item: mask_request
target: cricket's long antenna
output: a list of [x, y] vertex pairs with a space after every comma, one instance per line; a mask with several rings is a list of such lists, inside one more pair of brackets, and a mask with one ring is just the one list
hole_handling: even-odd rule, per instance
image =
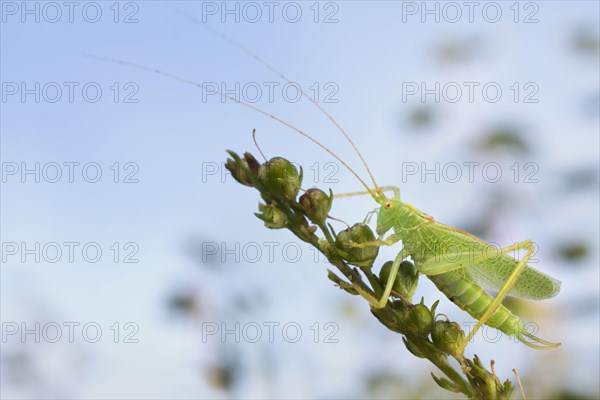
[[[305, 132], [285, 121], [253, 105], [237, 99], [235, 97], [224, 94], [219, 89], [214, 92], [222, 97], [249, 108], [274, 120], [298, 133], [314, 143], [330, 154], [355, 176], [355, 177], [368, 191], [373, 192], [360, 176], [345, 162], [334, 152]], [[132, 62], [94, 55], [86, 53], [82, 53], [83, 56], [93, 59], [134, 68], [151, 72], [190, 85], [206, 90], [206, 88], [203, 84], [168, 72]]]
[[[196, 24], [207, 30], [240, 50], [288, 83], [292, 84], [293, 82], [289, 78], [242, 45], [226, 35], [193, 17], [181, 12], [179, 13]], [[350, 144], [360, 159], [375, 187], [376, 192], [380, 193], [379, 187], [375, 180], [373, 175], [367, 163], [362, 154], [345, 130], [341, 126], [313, 97], [305, 93], [301, 87], [298, 87], [300, 94], [306, 98], [324, 114], [336, 127], [343, 135]]]
[[256, 129], [253, 129], [252, 134], [252, 136], [254, 143], [258, 150], [261, 155], [265, 161], [266, 163], [267, 159], [262, 151], [259, 146], [256, 139]]

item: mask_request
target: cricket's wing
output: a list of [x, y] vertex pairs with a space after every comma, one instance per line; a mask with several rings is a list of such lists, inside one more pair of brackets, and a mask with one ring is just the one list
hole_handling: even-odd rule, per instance
[[[476, 283], [486, 289], [498, 292], [501, 290], [504, 284], [516, 266], [518, 261], [507, 255], [500, 255], [466, 267], [464, 272]], [[541, 300], [550, 298], [555, 296], [559, 293], [561, 282], [539, 271], [528, 265], [527, 264], [517, 279], [514, 286], [508, 293], [509, 296], [533, 300]]]
[[[464, 268], [463, 272], [476, 283], [486, 289], [497, 292], [501, 290], [504, 284], [517, 265], [518, 261], [506, 254], [498, 254], [497, 256], [474, 262]], [[513, 287], [508, 293], [509, 296], [533, 300], [541, 300], [551, 298], [559, 294], [561, 282], [535, 269], [529, 265], [526, 265]], [[467, 232], [451, 226], [436, 222], [436, 226], [454, 234], [473, 241], [475, 243], [483, 244], [489, 246], [485, 241]]]

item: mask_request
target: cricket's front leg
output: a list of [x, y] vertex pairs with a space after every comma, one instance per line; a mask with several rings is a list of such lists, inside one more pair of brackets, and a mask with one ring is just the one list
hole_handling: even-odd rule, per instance
[[347, 242], [349, 247], [357, 248], [378, 247], [385, 246], [389, 246], [396, 243], [401, 240], [397, 235], [393, 234], [384, 240], [367, 241], [369, 242], [358, 243], [351, 241]]
[[[385, 307], [390, 296], [397, 273], [400, 264], [404, 258], [408, 257], [408, 254], [404, 248], [398, 255], [395, 260], [390, 271], [390, 273], [383, 295], [379, 300], [371, 296], [367, 296], [363, 293], [358, 292], [369, 302], [371, 307], [377, 309]], [[349, 247], [360, 248], [365, 248], [375, 246], [388, 246], [396, 243], [401, 240], [396, 234], [392, 234], [385, 240], [378, 240], [361, 243], [351, 242], [348, 243]], [[355, 286], [356, 291], [360, 289]]]

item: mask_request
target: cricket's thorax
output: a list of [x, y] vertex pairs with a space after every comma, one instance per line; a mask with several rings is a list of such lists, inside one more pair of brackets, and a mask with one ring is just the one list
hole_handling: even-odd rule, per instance
[[381, 207], [378, 219], [378, 235], [392, 230], [394, 235], [402, 241], [404, 248], [408, 250], [417, 267], [431, 257], [436, 257], [456, 251], [464, 247], [464, 250], [479, 248], [483, 245], [481, 241], [467, 239], [455, 231], [448, 231], [440, 232], [439, 224], [435, 224], [433, 218], [410, 205], [396, 200], [390, 200]]

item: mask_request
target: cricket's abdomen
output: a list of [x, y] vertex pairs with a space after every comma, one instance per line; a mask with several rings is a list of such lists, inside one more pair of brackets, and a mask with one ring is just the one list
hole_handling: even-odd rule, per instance
[[[480, 320], [493, 302], [494, 298], [488, 294], [479, 286], [464, 278], [460, 272], [453, 271], [446, 273], [427, 277], [452, 301], [460, 308], [465, 311], [478, 320]], [[529, 333], [525, 330], [523, 321], [504, 306], [501, 305], [484, 324], [499, 330], [507, 335], [515, 337], [520, 341], [526, 345], [538, 349], [548, 349], [557, 347], [558, 344], [548, 342]]]
[[[462, 277], [460, 273], [455, 271], [427, 277], [452, 301], [460, 308], [465, 311], [478, 320], [480, 320], [493, 302], [494, 298], [488, 294], [479, 286]], [[523, 324], [520, 319], [504, 306], [501, 305], [485, 324], [489, 326], [497, 329], [510, 336], [518, 336], [519, 331], [523, 329]]]

